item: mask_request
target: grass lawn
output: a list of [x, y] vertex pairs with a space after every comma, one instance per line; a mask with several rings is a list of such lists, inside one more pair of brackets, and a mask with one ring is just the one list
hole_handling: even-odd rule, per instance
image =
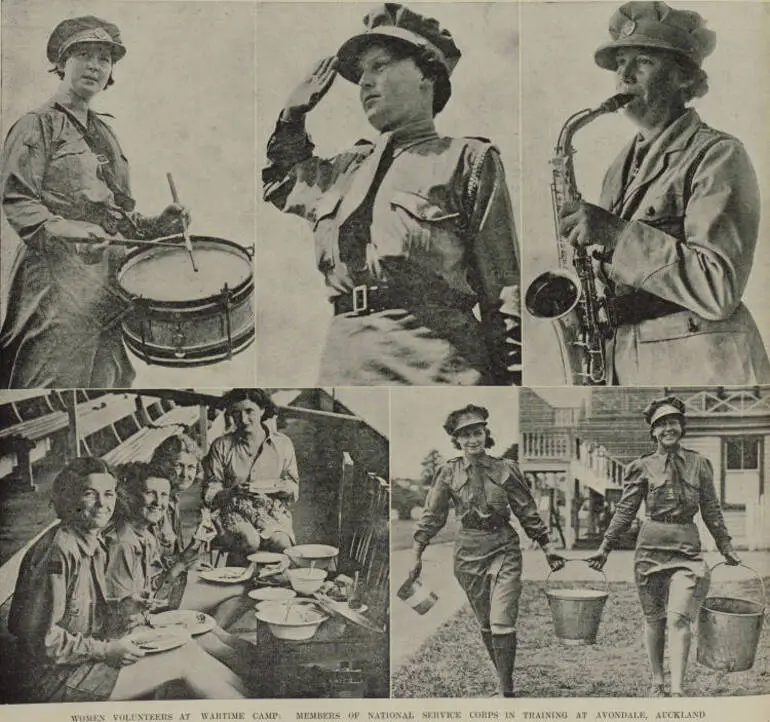
[[[613, 583], [609, 600], [605, 606], [596, 645], [573, 647], [562, 645], [554, 636], [551, 615], [541, 582], [525, 582], [520, 607], [518, 631], [519, 643], [515, 681], [518, 695], [522, 697], [645, 697], [649, 686], [649, 673], [644, 644], [641, 614], [635, 587], [630, 583]], [[430, 638], [408, 663], [395, 672], [392, 679], [393, 697], [489, 697], [496, 692], [494, 669], [481, 641], [477, 623], [469, 607], [465, 606]], [[694, 637], [685, 687], [688, 696], [730, 696], [768, 694], [770, 690], [770, 630], [765, 623], [753, 668], [745, 672], [727, 673], [712, 671], [696, 662], [697, 637]], [[739, 596], [756, 598], [756, 587]]]

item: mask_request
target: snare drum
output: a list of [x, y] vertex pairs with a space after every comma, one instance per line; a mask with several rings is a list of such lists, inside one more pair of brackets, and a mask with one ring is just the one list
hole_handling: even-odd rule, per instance
[[193, 252], [199, 271], [195, 271], [184, 246], [137, 249], [128, 254], [117, 273], [117, 284], [133, 300], [133, 309], [122, 321], [123, 338], [129, 349], [147, 363], [176, 367], [203, 365], [222, 361], [247, 348], [254, 339], [255, 329], [252, 253], [231, 241], [211, 237], [191, 236]]

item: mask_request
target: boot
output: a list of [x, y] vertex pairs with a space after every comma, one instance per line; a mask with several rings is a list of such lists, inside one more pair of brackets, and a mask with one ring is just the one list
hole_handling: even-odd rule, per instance
[[493, 664], [496, 668], [497, 663], [493, 643], [493, 638], [491, 632], [487, 630], [481, 630], [481, 636], [485, 647]]
[[492, 635], [492, 643], [495, 655], [496, 666], [500, 691], [503, 697], [515, 697], [514, 692], [513, 675], [515, 663], [517, 647], [517, 639], [516, 632], [502, 635]]

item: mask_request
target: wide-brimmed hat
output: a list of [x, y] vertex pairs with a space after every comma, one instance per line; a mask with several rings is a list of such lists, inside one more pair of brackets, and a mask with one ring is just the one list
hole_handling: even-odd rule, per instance
[[339, 62], [338, 71], [341, 76], [356, 84], [360, 77], [358, 61], [362, 53], [374, 42], [385, 40], [405, 42], [420, 49], [427, 50], [445, 67], [448, 75], [452, 73], [462, 54], [448, 30], [442, 28], [436, 19], [423, 16], [398, 3], [385, 3], [366, 14], [364, 21], [365, 31], [352, 37], [341, 46], [337, 54]]
[[100, 43], [110, 46], [113, 62], [117, 62], [126, 55], [126, 49], [122, 42], [119, 30], [117, 26], [94, 16], [83, 16], [64, 20], [58, 24], [50, 36], [47, 46], [47, 58], [51, 63], [56, 64], [68, 48], [76, 44], [87, 43]]
[[643, 413], [646, 423], [652, 427], [659, 420], [668, 416], [677, 416], [681, 418], [685, 418], [685, 405], [681, 400], [673, 396], [669, 396], [652, 401], [645, 409]]
[[673, 9], [664, 2], [646, 2], [637, 1], [626, 3], [614, 12], [609, 23], [610, 41], [597, 49], [594, 56], [596, 62], [602, 69], [617, 70], [616, 53], [619, 48], [628, 47], [643, 47], [670, 51], [683, 57], [700, 67], [704, 58], [713, 52], [716, 42], [716, 34], [705, 26], [705, 21], [699, 13], [687, 10]]

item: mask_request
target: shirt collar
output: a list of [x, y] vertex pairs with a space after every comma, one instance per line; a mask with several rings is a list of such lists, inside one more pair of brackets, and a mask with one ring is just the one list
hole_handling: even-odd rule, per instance
[[464, 469], [468, 470], [474, 461], [477, 465], [482, 466], [489, 468], [492, 464], [491, 459], [486, 452], [484, 452], [473, 459], [473, 461], [467, 457], [463, 456], [463, 465]]
[[425, 141], [438, 137], [433, 120], [429, 119], [415, 122], [405, 125], [391, 132], [391, 145], [395, 155], [413, 146]]
[[676, 450], [672, 451], [660, 451], [656, 450], [653, 455], [658, 458], [665, 460], [669, 456], [676, 456], [681, 459], [685, 461], [685, 455], [683, 449], [680, 445]]
[[92, 534], [83, 531], [74, 526], [67, 525], [63, 525], [66, 530], [72, 535], [76, 542], [79, 549], [84, 556], [92, 556], [105, 547], [100, 534]]

